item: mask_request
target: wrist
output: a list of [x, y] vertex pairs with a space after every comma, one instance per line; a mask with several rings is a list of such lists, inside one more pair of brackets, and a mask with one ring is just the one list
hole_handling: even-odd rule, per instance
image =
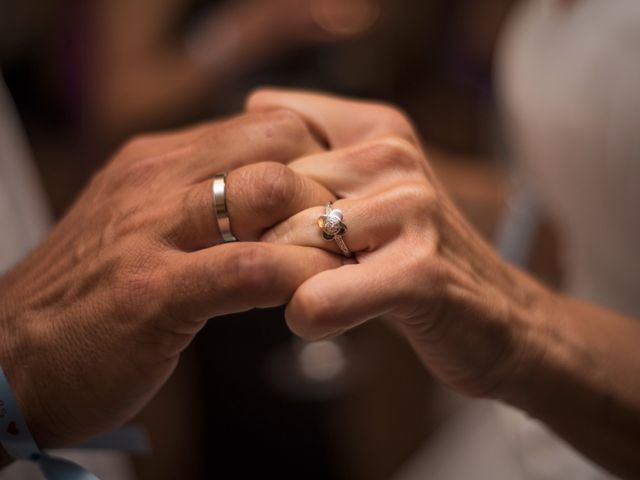
[[13, 288], [8, 287], [10, 280], [6, 277], [0, 280], [0, 326], [2, 334], [0, 338], [0, 366], [4, 371], [22, 414], [28, 423], [29, 429], [39, 443], [43, 442], [46, 446], [52, 444], [53, 437], [49, 432], [48, 423], [35, 389], [36, 385], [33, 376], [29, 373], [32, 355], [34, 351], [32, 343], [28, 339], [29, 328], [24, 328], [29, 322], [18, 313], [26, 308], [16, 308], [18, 301], [12, 292], [19, 290], [19, 287]]
[[[12, 350], [11, 345], [13, 342], [13, 335], [14, 329], [11, 320], [14, 316], [9, 313], [10, 295], [7, 285], [6, 276], [0, 279], [0, 292], [3, 292], [0, 296], [0, 332], [3, 332], [0, 336], [0, 367], [4, 367], [12, 363], [10, 359], [11, 355], [10, 351]], [[13, 463], [14, 459], [7, 452], [0, 442], [0, 470]], [[5, 414], [6, 412], [0, 410], [0, 413]]]
[[532, 411], [532, 399], [541, 392], [531, 392], [540, 387], [538, 379], [550, 354], [553, 340], [558, 334], [553, 332], [552, 319], [553, 312], [559, 309], [560, 298], [551, 291], [538, 284], [525, 274], [518, 272], [519, 279], [514, 287], [518, 291], [510, 296], [509, 305], [509, 322], [511, 343], [510, 354], [499, 383], [492, 397], [528, 412]]
[[6, 370], [11, 370], [11, 366], [15, 364], [15, 356], [19, 325], [16, 321], [15, 310], [13, 296], [7, 277], [0, 279], [0, 292], [3, 292], [0, 296], [0, 330], [2, 333], [0, 336], [0, 367]]

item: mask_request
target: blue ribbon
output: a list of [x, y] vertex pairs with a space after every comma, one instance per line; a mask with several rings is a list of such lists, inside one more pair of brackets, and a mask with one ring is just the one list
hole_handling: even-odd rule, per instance
[[17, 459], [31, 461], [37, 464], [47, 480], [99, 480], [97, 477], [80, 466], [70, 461], [57, 457], [50, 456], [38, 447], [25, 421], [2, 368], [0, 366], [0, 442], [9, 455]]

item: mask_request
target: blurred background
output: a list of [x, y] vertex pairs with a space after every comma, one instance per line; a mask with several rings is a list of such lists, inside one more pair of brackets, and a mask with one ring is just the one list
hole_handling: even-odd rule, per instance
[[[2, 72], [18, 110], [55, 215], [62, 215], [92, 174], [124, 140], [141, 132], [163, 130], [239, 112], [248, 91], [264, 84], [324, 90], [397, 103], [415, 120], [437, 172], [471, 222], [491, 241], [508, 194], [509, 161], [503, 144], [492, 76], [493, 50], [513, 0], [210, 0], [56, 0], [2, 0], [0, 10], [0, 56]], [[452, 409], [451, 399], [435, 386], [404, 341], [381, 325], [368, 324], [336, 342], [309, 346], [293, 339], [285, 326], [279, 309], [216, 319], [197, 337], [171, 381], [134, 423], [146, 425], [154, 453], [132, 459], [139, 479], [253, 478], [374, 480], [391, 478], [438, 431]], [[528, 266], [545, 281], [555, 285], [559, 280], [552, 227], [541, 228]]]

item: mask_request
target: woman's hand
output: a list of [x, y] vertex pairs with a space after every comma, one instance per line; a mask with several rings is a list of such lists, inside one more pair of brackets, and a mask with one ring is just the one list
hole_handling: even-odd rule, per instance
[[[466, 395], [485, 396], [506, 401], [548, 424], [582, 453], [624, 478], [640, 478], [640, 352], [640, 322], [545, 289], [523, 273], [503, 262], [466, 222], [436, 180], [408, 121], [400, 112], [386, 106], [302, 93], [263, 91], [253, 95], [248, 104], [249, 111], [267, 111], [285, 107], [299, 113], [333, 151], [314, 154], [292, 162], [290, 168], [324, 185], [340, 199], [333, 206], [342, 210], [348, 230], [343, 239], [354, 252], [357, 263], [319, 273], [302, 284], [289, 304], [285, 315], [293, 331], [311, 339], [333, 335], [379, 316], [400, 326], [427, 367], [442, 381]], [[336, 243], [323, 241], [317, 222], [324, 209], [320, 205], [293, 216], [264, 235], [263, 239], [276, 243], [321, 247], [339, 253]]]
[[[285, 110], [248, 115], [179, 132], [138, 138], [125, 146], [95, 178], [50, 236], [23, 262], [0, 282], [0, 364], [7, 374], [36, 440], [44, 447], [71, 444], [126, 422], [150, 399], [170, 375], [182, 351], [211, 316], [286, 303], [302, 282], [323, 270], [341, 265], [341, 259], [318, 249], [254, 243], [267, 228], [304, 209], [331, 198], [331, 194], [313, 181], [297, 176], [281, 163], [322, 150], [299, 116]], [[246, 242], [221, 245], [212, 194], [212, 178], [217, 172], [234, 170], [227, 176], [227, 203], [235, 235]]]
[[[300, 158], [289, 165], [291, 169], [326, 186], [338, 198], [333, 207], [342, 210], [348, 230], [343, 238], [358, 262], [318, 274], [301, 285], [286, 309], [287, 320], [293, 331], [308, 339], [316, 339], [335, 334], [377, 317], [389, 319], [401, 326], [427, 366], [444, 382], [462, 392], [472, 395], [496, 395], [510, 372], [522, 366], [521, 357], [536, 353], [529, 348], [532, 332], [545, 331], [533, 323], [537, 295], [542, 289], [500, 260], [492, 250], [466, 222], [436, 180], [409, 122], [400, 112], [384, 105], [362, 103], [315, 95], [262, 91], [249, 100], [249, 111], [263, 111], [283, 107], [298, 111], [333, 150]], [[324, 241], [316, 221], [324, 212], [323, 206], [315, 206], [292, 217], [265, 234], [262, 239], [274, 243], [313, 246], [339, 253], [337, 243]]]

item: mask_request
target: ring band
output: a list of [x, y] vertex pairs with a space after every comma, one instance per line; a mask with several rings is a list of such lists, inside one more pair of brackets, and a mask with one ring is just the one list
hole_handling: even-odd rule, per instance
[[332, 208], [332, 203], [328, 202], [325, 207], [325, 214], [319, 217], [317, 222], [322, 232], [323, 238], [328, 241], [335, 241], [338, 246], [345, 257], [351, 257], [352, 254], [344, 241], [343, 236], [347, 232], [347, 227], [343, 222], [343, 214], [341, 210]]
[[352, 254], [343, 239], [342, 236], [338, 235], [334, 237], [334, 239], [337, 244], [345, 257], [351, 257]]
[[231, 227], [229, 215], [226, 202], [226, 173], [219, 173], [214, 176], [212, 187], [213, 196], [217, 222], [222, 239], [224, 243], [234, 242], [238, 241], [231, 231]]

